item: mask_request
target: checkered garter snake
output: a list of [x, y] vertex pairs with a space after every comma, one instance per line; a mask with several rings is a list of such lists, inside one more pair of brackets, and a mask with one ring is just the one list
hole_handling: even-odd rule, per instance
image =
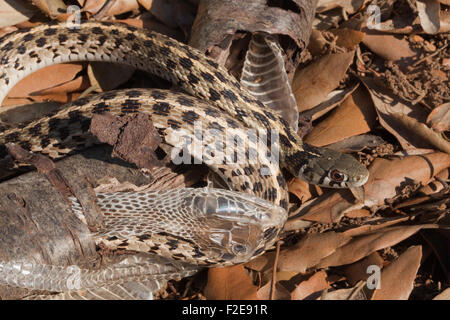
[[[219, 200], [224, 201], [223, 208], [234, 212], [215, 213], [219, 222], [218, 232], [209, 232], [207, 244], [199, 244], [197, 239], [187, 239], [181, 234], [168, 235], [168, 231], [161, 232], [154, 238], [128, 234], [134, 241], [129, 241], [106, 232], [104, 240], [113, 246], [118, 244], [125, 248], [134, 243], [133, 251], [141, 246], [143, 251], [153, 251], [171, 257], [201, 264], [228, 264], [242, 262], [262, 252], [274, 241], [286, 218], [285, 211], [276, 208], [287, 208], [287, 191], [281, 168], [285, 169], [295, 176], [314, 184], [336, 188], [361, 186], [367, 181], [368, 171], [352, 157], [329, 149], [308, 145], [290, 128], [286, 121], [249, 94], [239, 83], [214, 61], [191, 47], [159, 34], [125, 25], [102, 22], [81, 23], [77, 28], [69, 28], [64, 24], [47, 24], [28, 29], [22, 29], [0, 38], [0, 102], [19, 80], [38, 69], [54, 64], [72, 61], [99, 61], [123, 63], [154, 74], [172, 82], [192, 96], [163, 90], [133, 89], [109, 92], [77, 100], [55, 114], [13, 129], [0, 133], [0, 161], [7, 162], [5, 143], [14, 142], [31, 151], [44, 153], [55, 159], [87, 146], [91, 143], [88, 132], [90, 120], [94, 113], [110, 112], [118, 115], [139, 112], [149, 114], [155, 126], [167, 143], [175, 145], [174, 138], [180, 129], [195, 135], [193, 125], [194, 121], [201, 121], [205, 129], [213, 129], [217, 132], [235, 130], [238, 136], [243, 128], [263, 129], [267, 134], [275, 132], [280, 144], [280, 166], [261, 156], [253, 165], [225, 162], [208, 165], [234, 190], [247, 193], [249, 203], [259, 209], [265, 208], [267, 224], [259, 229], [261, 240], [250, 234], [251, 228], [244, 231], [220, 234], [220, 228], [233, 229], [232, 223], [237, 217], [236, 212], [243, 215], [247, 195], [239, 196], [240, 201], [234, 201], [231, 194], [219, 196], [213, 192], [211, 198], [217, 202], [215, 208], [221, 212]], [[211, 252], [211, 246], [218, 247], [225, 244], [229, 245], [222, 253]], [[202, 134], [204, 147], [215, 145], [209, 139], [207, 134]], [[252, 142], [241, 151], [248, 153]], [[261, 205], [256, 198], [262, 198], [266, 205]], [[212, 147], [214, 153], [220, 153], [220, 148]], [[253, 238], [253, 245], [248, 245], [248, 237]], [[201, 210], [207, 210], [204, 199]], [[130, 206], [134, 208], [129, 199], [124, 199]], [[109, 209], [116, 205], [111, 201]], [[265, 170], [267, 174], [261, 174], [261, 169]]]

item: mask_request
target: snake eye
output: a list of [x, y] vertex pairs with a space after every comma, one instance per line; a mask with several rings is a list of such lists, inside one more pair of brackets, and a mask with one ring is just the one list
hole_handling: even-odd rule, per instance
[[344, 180], [345, 176], [345, 174], [336, 169], [335, 169], [330, 172], [329, 176], [333, 181], [338, 182], [342, 182]]
[[237, 244], [232, 247], [232, 249], [233, 253], [238, 254], [245, 254], [247, 250], [245, 246], [240, 244]]

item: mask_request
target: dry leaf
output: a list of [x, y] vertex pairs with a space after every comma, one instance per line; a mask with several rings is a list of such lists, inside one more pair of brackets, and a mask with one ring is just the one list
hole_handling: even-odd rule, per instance
[[450, 144], [441, 134], [434, 131], [424, 124], [406, 115], [396, 113], [392, 113], [391, 116], [404, 126], [403, 127], [418, 136], [418, 139], [425, 142], [439, 150], [450, 154]]
[[2, 0], [0, 3], [0, 28], [13, 25], [29, 20], [38, 10], [32, 6], [25, 1], [21, 0], [10, 1], [6, 1]]
[[416, 0], [416, 3], [421, 25], [424, 31], [429, 34], [434, 34], [438, 32], [440, 28], [440, 16], [439, 18], [440, 5], [438, 0]]
[[309, 183], [303, 180], [295, 178], [292, 178], [288, 183], [288, 188], [289, 192], [290, 192], [297, 196], [302, 202], [303, 203], [307, 201], [312, 197], [309, 186], [310, 186]]
[[134, 72], [135, 68], [125, 65], [121, 64], [115, 64], [104, 62], [91, 62], [88, 66], [88, 76], [91, 83], [94, 87], [101, 89], [102, 92], [110, 91], [116, 88], [120, 85], [126, 82], [130, 79]]
[[334, 266], [339, 266], [349, 264], [359, 260], [378, 250], [392, 246], [404, 240], [423, 228], [436, 228], [438, 225], [416, 225], [412, 226], [400, 226], [388, 228], [372, 233], [354, 238], [344, 245], [336, 249], [336, 251], [318, 263], [315, 267], [318, 268], [324, 268]]
[[315, 293], [320, 292], [326, 289], [329, 289], [330, 287], [327, 281], [327, 275], [325, 271], [319, 271], [311, 276], [308, 280], [302, 281], [291, 293], [291, 300], [302, 300], [310, 296]]
[[330, 32], [337, 36], [336, 44], [337, 46], [345, 48], [349, 50], [353, 50], [357, 47], [364, 37], [366, 33], [359, 31], [346, 28], [340, 28], [338, 29], [334, 29], [330, 30]]
[[372, 300], [407, 300], [413, 288], [414, 282], [418, 269], [419, 269], [422, 256], [422, 246], [412, 246], [405, 251], [400, 257], [382, 270], [380, 282], [381, 287], [380, 289], [376, 289], [372, 297]]
[[292, 90], [296, 99], [299, 112], [307, 110], [323, 102], [327, 97], [330, 92], [336, 88], [345, 75], [347, 70], [353, 59], [354, 51], [344, 53], [330, 54], [320, 58], [304, 68], [296, 71], [292, 84]]
[[317, 12], [325, 12], [325, 11], [333, 9], [333, 8], [340, 7], [344, 8], [347, 13], [351, 14], [356, 12], [361, 8], [365, 1], [363, 0], [319, 0], [317, 4]]
[[151, 8], [153, 1], [154, 0], [137, 0], [137, 2], [141, 5], [147, 10], [149, 10]]
[[399, 217], [389, 218], [374, 218], [367, 222], [367, 224], [357, 227], [346, 230], [345, 233], [347, 236], [354, 237], [371, 233], [376, 232], [374, 231], [384, 229], [386, 228], [402, 222], [408, 221], [411, 218], [404, 216]]
[[[275, 285], [273, 297], [273, 300], [289, 300], [290, 298], [290, 294], [288, 290], [282, 285], [276, 281]], [[270, 294], [272, 286], [272, 282], [270, 281], [260, 288], [257, 293], [258, 299], [263, 300], [270, 300]]]
[[253, 283], [252, 280], [245, 270], [244, 265], [238, 265], [234, 266], [221, 268], [210, 268], [208, 271], [208, 281], [204, 291], [206, 298], [212, 300], [254, 300], [258, 299], [257, 293], [258, 289]]
[[317, 264], [320, 260], [336, 251], [341, 246], [346, 244], [351, 238], [341, 233], [332, 232], [320, 233], [308, 234], [295, 245], [280, 251], [278, 266], [279, 270], [303, 273], [309, 268]]
[[435, 175], [435, 178], [439, 178], [443, 181], [440, 181], [436, 179], [431, 180], [426, 186], [421, 187], [418, 191], [420, 194], [429, 195], [436, 193], [440, 191], [444, 188], [446, 188], [446, 186], [442, 183], [445, 183], [445, 179], [446, 180], [450, 178], [450, 168], [446, 168]]
[[407, 115], [423, 123], [427, 116], [422, 108], [403, 103], [400, 99], [387, 89], [379, 85], [373, 79], [365, 78], [361, 79], [369, 91], [378, 114], [380, 124], [389, 132], [394, 135], [405, 150], [419, 148], [427, 148], [430, 146], [415, 135], [415, 133], [408, 130], [391, 115], [394, 113], [398, 113]]
[[53, 65], [39, 70], [19, 82], [9, 93], [3, 105], [10, 105], [25, 104], [34, 101], [41, 101], [52, 100], [64, 103], [73, 100], [78, 96], [80, 91], [85, 89], [88, 85], [87, 79], [83, 76], [76, 76], [83, 69], [83, 65], [78, 63], [63, 64]]
[[302, 205], [299, 210], [297, 215], [291, 217], [290, 222], [291, 224], [293, 219], [298, 219], [322, 223], [333, 223], [339, 221], [342, 217], [347, 209], [353, 206], [354, 197], [349, 190], [343, 190], [328, 192]]
[[50, 18], [54, 18], [61, 14], [61, 12], [66, 12], [66, 6], [62, 0], [33, 0], [33, 4], [37, 7], [46, 15], [52, 17]]
[[367, 299], [363, 291], [365, 284], [366, 283], [362, 282], [360, 283], [354, 287], [346, 289], [341, 289], [325, 293], [318, 299], [322, 300], [365, 300]]
[[352, 210], [348, 212], [346, 212], [345, 216], [349, 218], [355, 218], [370, 217], [371, 215], [370, 211], [366, 209], [358, 209], [356, 210]]
[[112, 2], [108, 7], [104, 7], [107, 1], [105, 0], [97, 1], [99, 0], [91, 0], [81, 1], [79, 0], [80, 5], [83, 5], [83, 10], [89, 12], [93, 14], [98, 14], [101, 9], [106, 11], [102, 11], [102, 16], [110, 16], [119, 15], [131, 11], [139, 9], [139, 3], [135, 0], [117, 0]]
[[418, 183], [425, 185], [431, 180], [434, 175], [450, 166], [450, 155], [443, 153], [432, 153], [427, 155], [417, 156], [410, 156], [403, 158], [398, 158], [391, 160], [379, 158], [373, 162], [369, 169], [369, 178], [367, 182], [364, 186], [365, 194], [365, 199], [364, 204], [370, 207], [376, 205], [384, 204], [385, 200], [393, 197], [398, 194], [398, 188], [406, 184], [410, 185]]
[[359, 84], [350, 87], [342, 90], [335, 90], [329, 93], [324, 101], [318, 105], [312, 108], [301, 113], [301, 116], [307, 119], [311, 118], [312, 121], [316, 120], [333, 109], [340, 104], [350, 95], [358, 88]]
[[450, 130], [450, 102], [448, 102], [438, 106], [431, 111], [426, 121], [427, 125], [439, 132], [448, 131]]
[[376, 121], [376, 116], [371, 99], [364, 89], [361, 87], [354, 91], [352, 95], [348, 96], [341, 105], [334, 110], [327, 118], [314, 127], [304, 140], [308, 143], [317, 146], [322, 146], [337, 142], [345, 138], [369, 132]]
[[371, 274], [372, 273], [367, 273], [367, 268], [372, 265], [376, 265], [381, 269], [383, 266], [384, 261], [378, 253], [379, 252], [373, 252], [373, 253], [362, 259], [361, 260], [351, 264], [344, 267], [342, 271], [343, 274], [351, 285], [354, 285], [360, 281], [366, 281]]
[[307, 47], [312, 56], [317, 56], [322, 54], [325, 53], [327, 44], [328, 42], [323, 35], [322, 32], [313, 28], [311, 34], [309, 41], [308, 47]]
[[362, 41], [370, 50], [378, 55], [384, 59], [390, 61], [395, 61], [405, 63], [408, 59], [410, 63], [414, 57], [418, 54], [410, 48], [409, 42], [403, 38], [399, 39], [399, 37], [395, 35], [375, 34], [372, 32], [365, 35]]
[[446, 289], [442, 292], [434, 297], [433, 300], [450, 300], [450, 287]]

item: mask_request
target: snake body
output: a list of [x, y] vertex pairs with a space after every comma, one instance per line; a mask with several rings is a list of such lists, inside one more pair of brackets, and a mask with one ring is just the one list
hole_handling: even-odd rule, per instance
[[[280, 170], [284, 167], [294, 175], [311, 183], [332, 187], [355, 187], [364, 184], [368, 177], [368, 171], [352, 157], [329, 149], [316, 147], [303, 143], [301, 139], [289, 126], [286, 121], [249, 94], [239, 83], [214, 61], [195, 49], [162, 35], [125, 25], [100, 22], [81, 23], [77, 28], [68, 28], [65, 23], [41, 25], [30, 29], [22, 29], [0, 38], [0, 102], [18, 81], [36, 70], [52, 64], [73, 61], [106, 61], [127, 64], [157, 75], [174, 83], [195, 97], [158, 90], [133, 89], [106, 93], [92, 97], [80, 99], [70, 104], [56, 114], [33, 122], [16, 129], [7, 130], [0, 134], [0, 159], [8, 159], [4, 143], [15, 142], [28, 150], [42, 152], [56, 159], [89, 144], [88, 128], [93, 113], [111, 112], [117, 114], [140, 112], [148, 113], [161, 135], [169, 144], [176, 145], [175, 137], [179, 137], [180, 129], [194, 135], [193, 123], [197, 120], [204, 122], [202, 146], [213, 146], [216, 142], [204, 132], [208, 129], [236, 131], [241, 134], [243, 128], [263, 128], [268, 136], [275, 132], [280, 146], [280, 164], [271, 162], [268, 156], [258, 157], [257, 163], [251, 166], [239, 163], [217, 163], [208, 165], [220, 175], [232, 189], [252, 194], [282, 208], [287, 209], [287, 187]], [[220, 255], [199, 261], [207, 263], [233, 263], [236, 253], [231, 260]], [[252, 254], [258, 254], [275, 239], [271, 237], [258, 244]], [[195, 256], [194, 250], [185, 250], [182, 259], [189, 259]], [[263, 230], [262, 234], [269, 230], [276, 235], [281, 228], [282, 222], [273, 230], [273, 226]], [[164, 232], [158, 241], [167, 244], [170, 239]], [[184, 238], [191, 246], [196, 242]], [[244, 153], [249, 153], [250, 147], [244, 147]], [[168, 248], [168, 256], [176, 250]], [[280, 221], [286, 218], [285, 212]], [[220, 152], [218, 147], [212, 150]]]

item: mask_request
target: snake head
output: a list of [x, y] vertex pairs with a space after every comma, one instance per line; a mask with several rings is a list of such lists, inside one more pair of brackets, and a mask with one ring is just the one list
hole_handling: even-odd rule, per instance
[[202, 212], [207, 213], [201, 222], [203, 226], [202, 231], [197, 234], [196, 243], [200, 246], [199, 250], [203, 252], [215, 262], [223, 265], [227, 265], [245, 262], [262, 253], [273, 244], [287, 217], [286, 210], [272, 203], [252, 195], [219, 189], [209, 189], [210, 194], [202, 204]]
[[293, 164], [294, 172], [292, 172], [295, 176], [312, 184], [316, 184], [321, 186], [335, 188], [353, 188], [362, 186], [367, 182], [369, 174], [368, 170], [352, 156], [330, 149], [321, 147], [319, 148], [304, 144], [305, 151], [297, 152], [287, 158]]

